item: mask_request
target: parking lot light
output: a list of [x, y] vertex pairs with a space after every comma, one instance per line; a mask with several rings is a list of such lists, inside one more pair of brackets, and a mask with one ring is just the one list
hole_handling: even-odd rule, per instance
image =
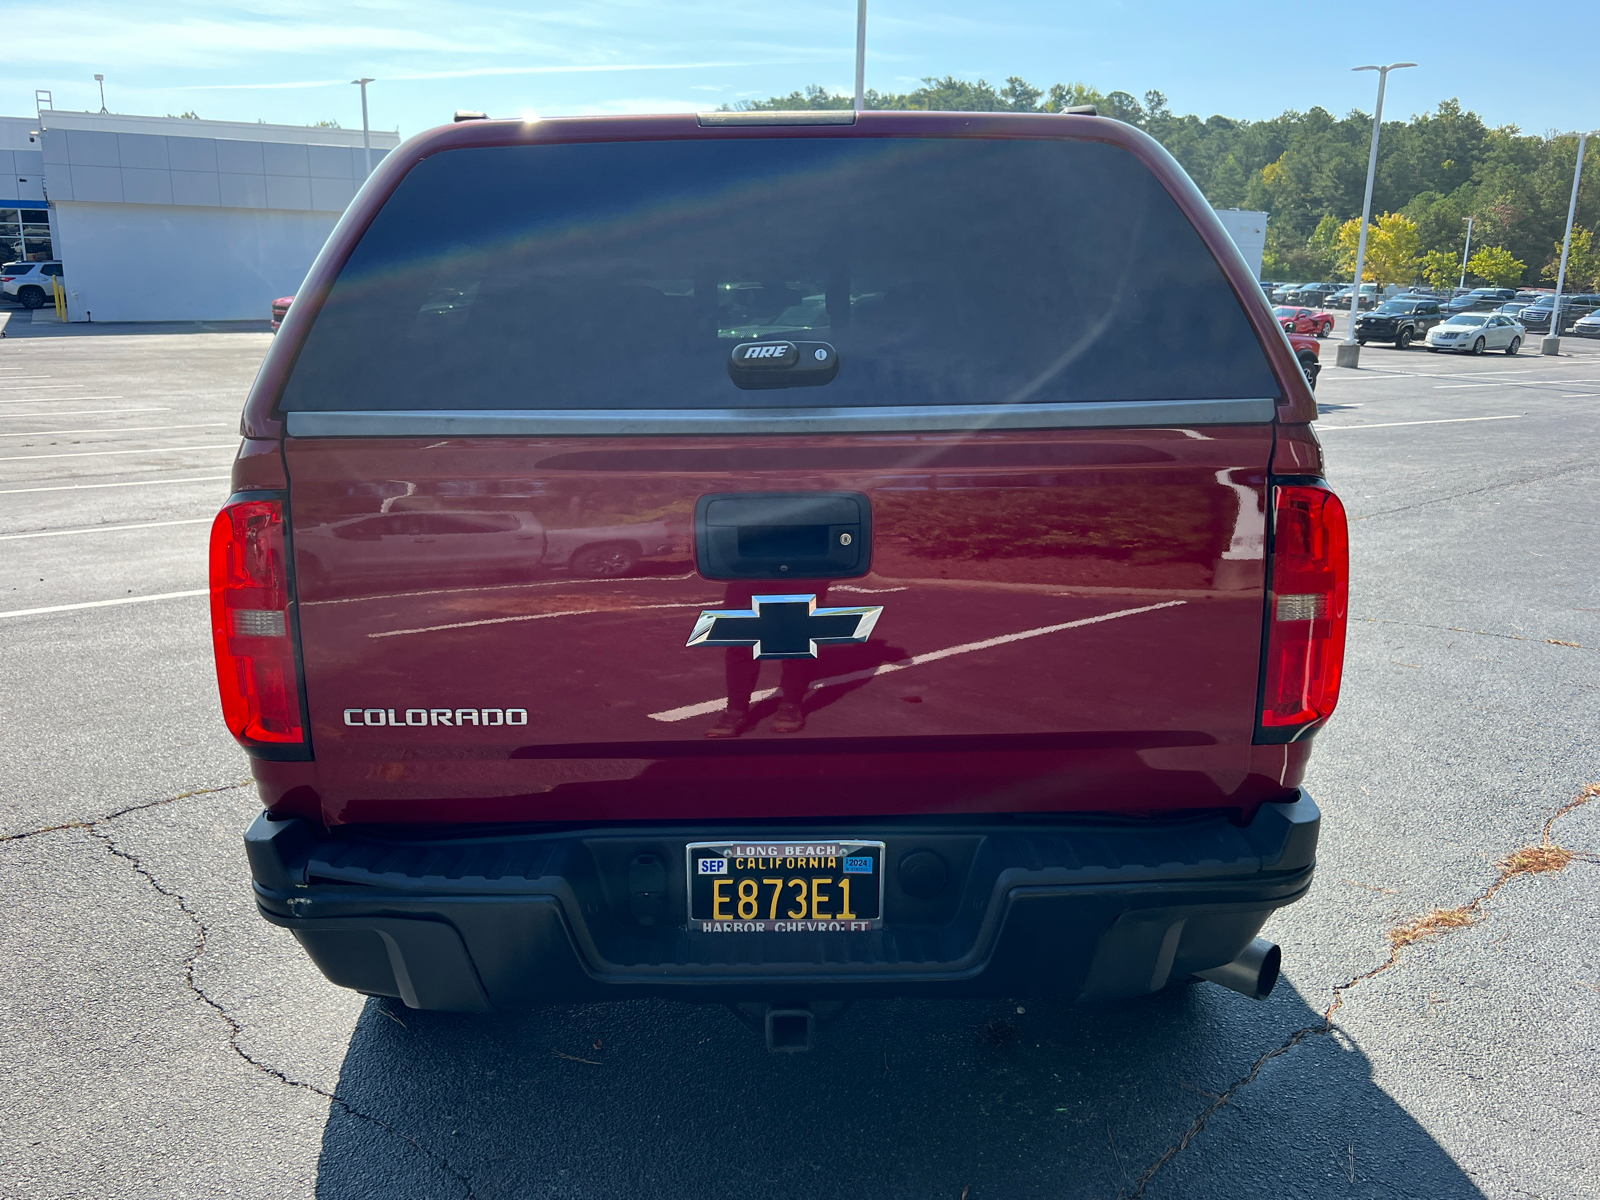
[[1560, 354], [1561, 301], [1575, 212], [1575, 208], [1581, 176], [1587, 132], [1580, 132], [1579, 137], [1576, 165], [1558, 275], [1551, 315], [1551, 326], [1549, 335], [1541, 340], [1541, 354], [1554, 356]]
[[1459, 287], [1464, 289], [1465, 277], [1471, 241], [1474, 218], [1470, 216], [1464, 219], [1467, 223], [1466, 243], [1463, 254], [1462, 265]]
[[1363, 280], [1364, 260], [1384, 97], [1388, 71], [1412, 67], [1418, 64], [1406, 62], [1382, 66], [1372, 65], [1357, 66], [1353, 71], [1377, 71], [1380, 76], [1369, 155], [1369, 160], [1359, 234], [1357, 255], [1351, 301], [1350, 321], [1346, 338], [1336, 349], [1336, 366], [1354, 369], [1359, 366], [1360, 347], [1356, 340], [1355, 328], [1359, 310], [1360, 289]]
[[370, 175], [372, 167], [367, 97], [367, 84], [374, 81], [373, 77], [355, 79], [350, 83], [360, 86], [363, 124], [363, 140], [365, 159], [364, 179]]

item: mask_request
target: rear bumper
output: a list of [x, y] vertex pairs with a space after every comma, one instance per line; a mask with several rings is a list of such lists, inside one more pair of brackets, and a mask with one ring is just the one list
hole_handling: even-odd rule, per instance
[[[659, 996], [702, 1001], [824, 999], [869, 996], [1009, 996], [1104, 1000], [1156, 992], [1170, 981], [1229, 962], [1251, 941], [1272, 911], [1300, 899], [1310, 887], [1321, 814], [1309, 796], [1264, 805], [1247, 828], [1218, 817], [1168, 822], [933, 821], [829, 824], [814, 835], [876, 838], [888, 843], [884, 929], [858, 934], [702, 934], [685, 928], [683, 846], [689, 841], [775, 832], [722, 826], [612, 827], [533, 834], [456, 831], [430, 838], [350, 834], [318, 842], [303, 821], [258, 817], [245, 835], [258, 904], [267, 921], [290, 930], [332, 982], [427, 1010], [486, 1011], [551, 1001]], [[894, 866], [913, 850], [933, 850], [948, 864], [948, 881], [939, 895], [918, 899], [900, 890]], [[640, 853], [656, 854], [670, 867], [664, 894], [628, 893], [628, 864]], [[811, 831], [785, 824], [784, 836]]]

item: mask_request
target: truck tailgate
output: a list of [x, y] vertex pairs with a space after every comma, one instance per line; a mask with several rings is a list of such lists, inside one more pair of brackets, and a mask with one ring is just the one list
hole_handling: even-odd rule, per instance
[[[410, 820], [414, 805], [450, 799], [464, 820], [573, 821], [949, 812], [1148, 811], [1246, 805], [1276, 785], [1256, 763], [1283, 747], [1252, 748], [1264, 599], [1263, 508], [1273, 429], [1266, 424], [1180, 429], [1078, 429], [792, 438], [287, 438], [285, 445], [310, 726], [324, 811], [331, 821]], [[847, 491], [867, 496], [872, 514], [871, 572], [845, 581], [708, 581], [695, 571], [691, 531], [696, 499], [709, 493]], [[686, 645], [701, 611], [747, 609], [752, 595], [815, 593], [818, 605], [882, 607], [865, 643], [823, 646], [815, 659], [751, 664], [751, 650]], [[587, 531], [625, 549], [626, 575], [599, 579], [575, 573]], [[705, 736], [757, 667], [749, 725], [735, 738]], [[769, 719], [785, 688], [803, 696], [804, 730], [777, 734]]]

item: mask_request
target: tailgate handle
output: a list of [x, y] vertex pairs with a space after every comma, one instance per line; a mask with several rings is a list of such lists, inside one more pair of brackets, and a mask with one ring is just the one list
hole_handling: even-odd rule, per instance
[[871, 513], [869, 497], [857, 492], [760, 492], [711, 494], [698, 498], [695, 514], [696, 557], [699, 573], [707, 579], [786, 579], [851, 578], [866, 574], [871, 564]]

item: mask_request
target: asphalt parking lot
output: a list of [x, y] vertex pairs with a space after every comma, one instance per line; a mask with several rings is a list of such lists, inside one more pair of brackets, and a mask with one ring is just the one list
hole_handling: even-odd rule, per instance
[[1562, 356], [1462, 358], [1367, 346], [1360, 371], [1336, 370], [1329, 341], [1318, 395], [1331, 477], [1352, 515], [1352, 621], [1344, 701], [1313, 759], [1309, 786], [1325, 812], [1319, 877], [1310, 898], [1278, 915], [1265, 932], [1284, 946], [1284, 983], [1262, 1005], [1208, 984], [1106, 1009], [1018, 1002], [857, 1003], [804, 1056], [773, 1056], [725, 1010], [651, 1002], [559, 1007], [495, 1019], [425, 1014], [332, 988], [287, 936], [255, 915], [239, 836], [257, 809], [245, 762], [219, 721], [207, 630], [204, 549], [210, 517], [225, 496], [239, 408], [270, 334], [210, 329], [63, 328], [40, 323], [0, 342], [0, 608], [4, 785], [0, 790], [0, 1197], [328, 1197], [1025, 1197], [1600, 1197], [1600, 799], [1582, 804], [1600, 769], [1600, 344], [1565, 338]]

